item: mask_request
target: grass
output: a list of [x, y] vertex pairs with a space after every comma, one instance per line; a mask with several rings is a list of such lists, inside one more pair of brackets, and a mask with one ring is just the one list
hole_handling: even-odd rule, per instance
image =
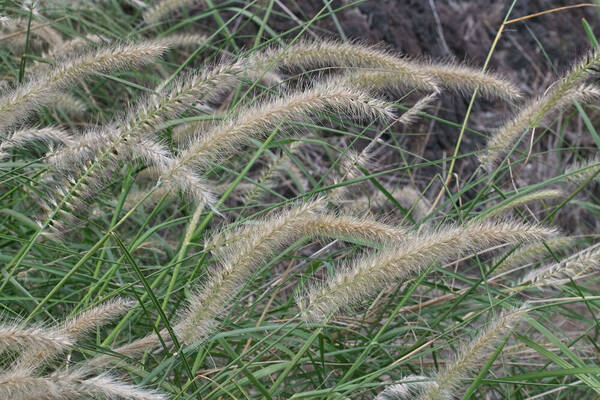
[[[330, 1], [304, 21], [275, 1], [231, 1], [189, 3], [164, 15], [142, 11], [134, 2], [43, 4], [33, 11], [10, 2], [0, 45], [4, 81], [0, 99], [0, 261], [0, 303], [4, 316], [0, 331], [0, 398], [245, 399], [527, 398], [597, 398], [600, 391], [598, 352], [597, 240], [599, 164], [596, 145], [597, 95], [594, 79], [600, 52], [585, 54], [545, 93], [519, 98], [517, 84], [488, 72], [501, 29], [482, 68], [405, 59], [377, 47], [349, 42], [338, 14], [363, 3], [358, 0], [338, 8]], [[475, 129], [480, 100], [486, 102], [507, 125]], [[428, 140], [430, 125], [452, 138], [453, 148], [440, 155]], [[466, 114], [453, 119], [438, 111], [448, 100], [468, 103]], [[316, 22], [330, 20], [340, 41], [310, 39], [321, 34]], [[585, 20], [580, 31], [596, 46], [592, 28]], [[513, 21], [513, 5], [506, 8], [505, 23]], [[573, 140], [578, 130], [590, 140]], [[480, 146], [469, 149], [467, 138]]]

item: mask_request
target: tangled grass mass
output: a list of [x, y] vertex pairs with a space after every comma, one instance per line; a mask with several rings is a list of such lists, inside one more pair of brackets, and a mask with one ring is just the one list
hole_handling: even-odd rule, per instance
[[[488, 399], [597, 398], [600, 393], [598, 326], [600, 249], [598, 239], [600, 169], [598, 123], [600, 51], [588, 21], [581, 26], [591, 43], [570, 66], [563, 65], [544, 89], [532, 94], [502, 71], [491, 72], [495, 41], [484, 67], [455, 61], [424, 59], [366, 41], [348, 39], [336, 16], [365, 2], [327, 2], [308, 20], [299, 19], [287, 1], [45, 1], [7, 3], [1, 22], [2, 83], [0, 93], [0, 256], [3, 265], [0, 280], [0, 399], [367, 399]], [[340, 35], [326, 34], [314, 28], [321, 19], [334, 20]], [[444, 111], [448, 103], [467, 105], [458, 119], [449, 119]], [[440, 151], [432, 138], [445, 136], [454, 152]], [[281, 18], [295, 27], [286, 31], [278, 28]], [[590, 140], [571, 141], [573, 130]], [[507, 5], [505, 22], [514, 17]], [[481, 118], [486, 109], [494, 118]]]

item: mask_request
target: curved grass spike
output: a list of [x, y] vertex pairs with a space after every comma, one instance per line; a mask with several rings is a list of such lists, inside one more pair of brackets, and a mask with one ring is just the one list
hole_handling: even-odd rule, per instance
[[42, 327], [28, 327], [17, 324], [6, 324], [0, 325], [0, 351], [4, 352], [8, 350], [14, 351], [18, 351], [36, 348], [39, 349], [46, 349], [58, 352], [73, 346], [73, 340], [65, 335], [50, 329], [46, 329]]
[[600, 174], [597, 173], [600, 169], [600, 156], [596, 155], [588, 160], [573, 163], [566, 169], [565, 174], [567, 174], [567, 180], [577, 185], [581, 185], [592, 177], [596, 176], [594, 180], [600, 183]]
[[429, 76], [416, 69], [406, 58], [394, 55], [379, 47], [369, 46], [358, 43], [345, 43], [333, 41], [304, 41], [300, 40], [285, 48], [273, 47], [250, 57], [250, 63], [260, 68], [273, 64], [278, 68], [282, 67], [291, 68], [310, 68], [314, 69], [327, 67], [380, 69], [384, 72], [391, 72], [395, 74], [395, 81], [398, 85], [408, 88], [417, 88], [429, 91], [438, 91], [437, 83]]
[[87, 372], [78, 370], [67, 373], [55, 373], [48, 376], [38, 377], [30, 375], [27, 370], [20, 370], [0, 374], [0, 398], [15, 400], [31, 400], [35, 399], [54, 400], [89, 398], [100, 400], [107, 399], [152, 400], [166, 400], [167, 397], [155, 391], [141, 388], [135, 385], [129, 384], [107, 374], [87, 378]]
[[50, 48], [62, 45], [63, 41], [61, 34], [51, 26], [47, 24], [32, 20], [28, 30], [28, 20], [23, 18], [10, 18], [3, 15], [0, 22], [3, 38], [0, 44], [5, 45], [14, 51], [22, 51], [25, 46], [26, 39], [28, 31], [32, 35], [47, 43]]
[[[94, 329], [105, 325], [130, 309], [135, 304], [129, 300], [117, 298], [106, 302], [90, 309], [66, 321], [60, 326], [54, 329], [57, 335], [67, 338], [71, 343], [75, 343]], [[69, 348], [35, 347], [31, 347], [22, 353], [21, 357], [15, 361], [15, 369], [25, 369], [33, 371], [43, 366], [45, 361], [58, 356]]]
[[[170, 168], [174, 162], [167, 148], [153, 138], [162, 123], [190, 109], [195, 102], [212, 100], [231, 88], [238, 82], [237, 75], [244, 71], [241, 63], [237, 63], [218, 65], [200, 74], [184, 76], [158, 94], [149, 96], [129, 112], [127, 116], [120, 121], [114, 122], [107, 127], [92, 130], [67, 147], [50, 155], [46, 160], [54, 172], [55, 189], [50, 199], [55, 204], [66, 193], [70, 193], [70, 187], [83, 175], [79, 172], [96, 163], [98, 170], [92, 177], [88, 177], [88, 183], [76, 194], [83, 202], [74, 199], [69, 212], [75, 212], [85, 204], [85, 199], [102, 185], [105, 180], [102, 176], [110, 176], [120, 162], [141, 159], [151, 167], [162, 173]], [[184, 169], [182, 174], [167, 181], [167, 185], [174, 184], [199, 203], [205, 203], [211, 206], [214, 201], [211, 189], [192, 171]], [[66, 217], [72, 215], [67, 212]]]
[[412, 400], [422, 391], [432, 385], [435, 385], [428, 376], [410, 375], [401, 379], [396, 383], [388, 386], [373, 399], [376, 400]]
[[548, 116], [569, 106], [575, 101], [588, 102], [600, 98], [600, 90], [593, 86], [583, 84], [583, 82], [593, 74], [594, 68], [600, 64], [600, 50], [593, 50], [559, 80], [543, 95], [531, 101], [508, 122], [493, 133], [488, 142], [484, 153], [479, 156], [480, 165], [488, 172], [495, 167], [502, 156], [527, 129], [536, 127], [544, 121]]
[[461, 380], [465, 378], [471, 373], [481, 367], [489, 357], [490, 351], [502, 338], [502, 337], [516, 325], [527, 311], [526, 305], [518, 309], [506, 312], [490, 322], [483, 332], [478, 335], [475, 339], [463, 345], [458, 352], [457, 356], [435, 375], [433, 382], [416, 398], [419, 400], [451, 400], [455, 398], [456, 392], [461, 388]]
[[339, 85], [339, 81], [334, 80], [320, 83], [305, 91], [299, 91], [277, 99], [243, 110], [240, 114], [217, 125], [211, 130], [202, 134], [183, 151], [171, 167], [162, 171], [162, 178], [164, 182], [172, 182], [181, 189], [175, 180], [184, 180], [190, 169], [195, 168], [206, 168], [210, 162], [217, 161], [228, 155], [240, 152], [250, 139], [259, 138], [276, 129], [281, 129], [283, 124], [310, 119], [322, 113], [330, 112], [353, 119], [375, 119], [379, 118], [388, 119], [393, 117], [392, 108], [384, 102], [373, 98], [360, 91]]
[[49, 127], [39, 128], [27, 128], [18, 130], [11, 133], [8, 138], [4, 139], [0, 144], [0, 160], [10, 157], [12, 151], [16, 149], [26, 149], [38, 142], [45, 144], [46, 146], [50, 146], [54, 143], [66, 146], [74, 142], [73, 138], [64, 128], [50, 126]]
[[[108, 44], [111, 40], [97, 35], [87, 35], [83, 37], [78, 37], [64, 42], [60, 45], [51, 47], [48, 52], [44, 53], [43, 58], [51, 59], [64, 60], [76, 53], [91, 47], [98, 46], [104, 43]], [[190, 46], [197, 46], [206, 43], [208, 38], [206, 35], [193, 33], [177, 33], [154, 39], [152, 39], [153, 42], [164, 45], [170, 48]]]
[[63, 399], [90, 398], [98, 399], [117, 398], [136, 400], [163, 400], [167, 398], [162, 394], [133, 385], [106, 374], [94, 375], [87, 369], [77, 369], [69, 371], [57, 370], [42, 376], [37, 375], [38, 370], [46, 366], [48, 360], [72, 347], [76, 341], [93, 329], [102, 326], [131, 307], [133, 302], [121, 299], [115, 299], [90, 309], [56, 327], [47, 328], [22, 326], [18, 325], [0, 326], [0, 350], [9, 349], [22, 355], [12, 364], [10, 369], [0, 371], [0, 398], [25, 400], [40, 399], [56, 400]]
[[354, 305], [389, 285], [420, 273], [424, 269], [432, 263], [448, 261], [459, 258], [470, 252], [479, 251], [487, 247], [503, 243], [514, 243], [536, 241], [552, 236], [556, 233], [553, 229], [515, 222], [493, 222], [488, 221], [472, 223], [457, 227], [448, 227], [424, 234], [411, 234], [402, 242], [402, 246], [387, 246], [382, 250], [363, 257], [349, 263], [322, 285], [315, 285], [303, 295], [299, 295], [297, 299], [302, 318], [307, 321], [323, 321], [343, 307]]
[[581, 278], [586, 274], [597, 270], [600, 266], [600, 249], [596, 246], [586, 249], [560, 262], [536, 269], [527, 274], [520, 282], [518, 286], [528, 285], [528, 287], [536, 287], [557, 286], [562, 285]]
[[[325, 237], [348, 241], [378, 244], [390, 242], [397, 242], [403, 239], [407, 231], [404, 227], [392, 226], [367, 217], [359, 217], [322, 211], [311, 215], [307, 215], [302, 221], [295, 222], [291, 227], [296, 231], [294, 236]], [[267, 226], [273, 223], [270, 218], [251, 225], [241, 227], [229, 232], [221, 232], [206, 241], [205, 249], [212, 252], [221, 261], [229, 258], [238, 251], [238, 246], [256, 235], [257, 226]], [[272, 220], [276, 221], [280, 219], [279, 215]]]
[[535, 191], [522, 195], [518, 195], [509, 201], [500, 203], [498, 207], [494, 207], [484, 211], [476, 219], [481, 220], [497, 216], [499, 214], [525, 204], [537, 201], [556, 199], [565, 195], [563, 191], [556, 189], [548, 189], [544, 190]]
[[156, 23], [161, 19], [167, 15], [179, 9], [190, 6], [196, 4], [201, 4], [204, 2], [201, 0], [162, 0], [157, 3], [143, 13], [143, 17], [145, 22], [149, 24]]
[[22, 122], [34, 111], [53, 102], [61, 94], [61, 90], [67, 88], [78, 80], [96, 72], [106, 72], [136, 67], [153, 60], [161, 55], [169, 46], [159, 41], [146, 41], [135, 44], [121, 44], [106, 47], [64, 60], [42, 74], [32, 76], [24, 83], [0, 97], [0, 129], [5, 129], [17, 123]]
[[[227, 307], [227, 302], [236, 294], [256, 269], [261, 266], [266, 257], [285, 244], [291, 243], [303, 237], [318, 237], [339, 238], [343, 240], [368, 241], [383, 243], [393, 242], [398, 243], [404, 238], [405, 229], [386, 225], [370, 219], [323, 213], [324, 199], [314, 201], [294, 207], [277, 215], [238, 229], [233, 232], [219, 234], [207, 243], [207, 248], [214, 250], [220, 263], [209, 272], [207, 280], [190, 300], [186, 312], [180, 316], [174, 330], [185, 344], [198, 343], [213, 331], [217, 323], [217, 319]], [[157, 335], [153, 334], [115, 349], [114, 352], [130, 357], [134, 357], [157, 347], [160, 343]], [[91, 365], [102, 365], [111, 361], [111, 357], [101, 356], [91, 361]]]
[[462, 93], [469, 93], [478, 87], [482, 95], [490, 98], [497, 97], [509, 100], [516, 100], [522, 95], [516, 85], [500, 76], [455, 63], [442, 63], [418, 61], [402, 56], [398, 56], [380, 48], [359, 43], [345, 43], [333, 41], [299, 41], [286, 48], [272, 48], [254, 56], [254, 62], [259, 65], [267, 65], [274, 62], [277, 67], [298, 68], [320, 68], [333, 66], [342, 68], [365, 69], [353, 78], [361, 86], [376, 88], [388, 88], [405, 89], [416, 88], [439, 93], [439, 88], [446, 88]]
[[505, 256], [501, 256], [490, 262], [490, 265], [497, 265], [493, 272], [497, 274], [522, 265], [539, 260], [544, 257], [550, 255], [549, 248], [554, 252], [557, 252], [568, 248], [575, 244], [575, 238], [567, 236], [559, 236], [559, 237], [547, 239], [540, 243], [534, 243], [521, 247], [506, 257]]
[[[43, 55], [44, 58], [53, 59], [58, 63], [68, 61], [72, 55], [85, 51], [90, 52], [92, 48], [96, 48], [103, 43], [108, 43], [108, 40], [96, 35], [89, 35], [85, 37], [78, 37], [65, 42], [59, 46], [52, 47], [49, 52]], [[166, 48], [186, 47], [191, 46], [198, 46], [206, 43], [208, 38], [201, 34], [184, 33], [169, 35], [158, 39], [154, 39], [153, 43], [166, 46]], [[86, 106], [79, 100], [75, 98], [63, 89], [60, 94], [56, 94], [53, 104], [49, 106], [67, 111], [77, 115], [85, 112]], [[41, 76], [51, 70], [53, 64], [36, 64], [30, 69], [29, 74], [36, 76]]]
[[415, 62], [415, 66], [425, 74], [435, 79], [441, 87], [466, 95], [470, 95], [476, 89], [478, 89], [478, 93], [487, 98], [498, 98], [513, 101], [521, 98], [521, 91], [514, 83], [500, 75], [490, 72], [484, 72], [479, 68], [472, 68], [465, 65], [454, 62], [436, 62], [432, 60], [425, 62]]
[[102, 326], [131, 307], [131, 302], [121, 299], [115, 299], [102, 304], [83, 313], [79, 316], [66, 322], [62, 326], [54, 327], [33, 326], [29, 327], [16, 323], [0, 325], [0, 351], [12, 350], [23, 354], [16, 364], [22, 367], [21, 360], [28, 359], [34, 363], [27, 368], [33, 368], [36, 364], [41, 365], [47, 358], [60, 353], [73, 346], [76, 341], [93, 328]]

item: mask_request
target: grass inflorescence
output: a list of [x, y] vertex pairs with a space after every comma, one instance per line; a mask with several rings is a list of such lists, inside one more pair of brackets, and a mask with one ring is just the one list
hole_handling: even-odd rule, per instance
[[[561, 392], [564, 398], [600, 393], [595, 340], [599, 252], [597, 240], [599, 164], [596, 103], [600, 95], [595, 79], [600, 53], [593, 49], [541, 91], [524, 90], [528, 83], [512, 81], [510, 71], [490, 72], [483, 66], [400, 53], [379, 44], [347, 39], [337, 18], [346, 8], [355, 9], [362, 0], [335, 10], [329, 1], [319, 13], [304, 21], [280, 1], [131, 1], [10, 6], [2, 22], [3, 83], [0, 92], [0, 257], [3, 263], [0, 279], [0, 399], [220, 399], [224, 398], [367, 399], [539, 398]], [[321, 34], [320, 20], [331, 20], [340, 31], [339, 40]], [[446, 111], [471, 98], [467, 111], [453, 121]], [[497, 122], [512, 114], [507, 123], [486, 125], [486, 112]], [[296, 28], [281, 31], [281, 18]], [[439, 147], [444, 140], [453, 144], [450, 152]]]

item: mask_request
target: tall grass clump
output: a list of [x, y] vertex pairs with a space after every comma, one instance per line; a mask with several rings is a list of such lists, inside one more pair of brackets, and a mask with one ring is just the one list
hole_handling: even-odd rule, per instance
[[[0, 399], [127, 399], [131, 400], [254, 399], [398, 399], [595, 398], [600, 392], [595, 339], [598, 283], [598, 175], [597, 50], [592, 50], [558, 79], [546, 67], [567, 68], [554, 58], [561, 51], [532, 50], [527, 40], [508, 41], [505, 35], [521, 35], [520, 25], [572, 9], [537, 10], [524, 18], [509, 8], [485, 62], [459, 52], [444, 13], [474, 8], [469, 4], [429, 4], [450, 44], [443, 59], [398, 51], [345, 30], [349, 19], [372, 14], [365, 2], [325, 2], [312, 12], [312, 2], [128, 0], [124, 2], [7, 2], [0, 24], [0, 262]], [[548, 55], [548, 63], [531, 66], [537, 75], [507, 66], [506, 54], [535, 63], [537, 54]], [[594, 49], [594, 22], [589, 17], [580, 31]], [[491, 12], [482, 33], [490, 31], [496, 14]], [[403, 16], [413, 10], [399, 1]]]

